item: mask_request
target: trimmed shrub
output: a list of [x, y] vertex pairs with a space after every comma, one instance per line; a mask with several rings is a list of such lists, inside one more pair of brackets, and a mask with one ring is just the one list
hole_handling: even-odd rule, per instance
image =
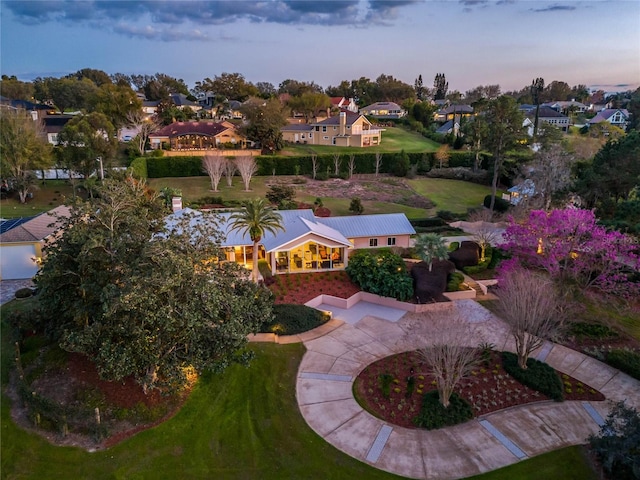
[[178, 177], [205, 176], [202, 166], [203, 156], [173, 156], [169, 157], [147, 158], [147, 170], [149, 178]]
[[449, 258], [455, 265], [457, 270], [462, 270], [466, 267], [478, 265], [480, 256], [480, 248], [477, 243], [470, 241], [462, 241], [459, 248], [449, 254]]
[[29, 288], [24, 287], [26, 288], [21, 288], [16, 291], [15, 294], [15, 298], [21, 299], [31, 297], [33, 294], [33, 289]]
[[547, 364], [531, 358], [527, 358], [527, 369], [523, 370], [518, 365], [518, 359], [516, 354], [509, 352], [502, 352], [502, 358], [505, 371], [521, 383], [546, 395], [556, 401], [563, 401], [563, 388], [561, 380], [559, 376], [555, 370]]
[[449, 292], [454, 292], [462, 290], [461, 285], [464, 281], [464, 275], [459, 272], [455, 272], [449, 275], [446, 291]]
[[258, 260], [258, 269], [264, 280], [266, 280], [272, 277], [272, 272], [270, 266], [270, 264], [265, 259], [262, 259]]
[[415, 426], [431, 430], [463, 423], [473, 418], [473, 413], [471, 405], [464, 399], [454, 393], [450, 396], [450, 405], [446, 408], [439, 402], [439, 395], [437, 391], [430, 391], [423, 396], [423, 403], [419, 414], [412, 420]]
[[374, 254], [367, 250], [358, 250], [350, 257], [346, 271], [352, 281], [358, 285], [361, 289], [367, 292], [404, 301], [412, 297], [413, 293], [413, 281], [407, 273], [405, 264], [402, 258], [394, 253], [389, 249], [381, 249]]
[[636, 379], [640, 380], [640, 353], [630, 350], [618, 348], [610, 351], [606, 354], [606, 363], [620, 370]]
[[[508, 201], [503, 199], [499, 197], [495, 197], [494, 210], [500, 213], [504, 213], [509, 209], [510, 205]], [[491, 198], [492, 197], [490, 194], [484, 197], [483, 205], [487, 208], [490, 208]]]
[[462, 180], [485, 185], [489, 183], [489, 173], [485, 170], [480, 170], [476, 172], [469, 168], [459, 167], [452, 168], [433, 168], [425, 175], [430, 178], [441, 178]]
[[313, 329], [327, 322], [331, 317], [313, 308], [302, 305], [290, 304], [273, 305], [274, 320], [262, 326], [260, 333], [275, 333], [279, 335], [292, 335], [302, 333]]
[[432, 270], [430, 271], [426, 262], [421, 262], [413, 266], [411, 270], [411, 275], [414, 282], [414, 298], [419, 304], [441, 301], [449, 301], [442, 295], [446, 289], [448, 276], [456, 271], [453, 263], [447, 260], [439, 260], [435, 259], [432, 264]]
[[606, 339], [616, 338], [620, 335], [616, 331], [605, 325], [593, 323], [581, 322], [575, 322], [570, 324], [568, 333], [579, 338]]

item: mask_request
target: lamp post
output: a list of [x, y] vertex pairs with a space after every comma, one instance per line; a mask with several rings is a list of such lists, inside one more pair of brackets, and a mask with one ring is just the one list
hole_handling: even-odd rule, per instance
[[102, 157], [98, 157], [97, 159], [97, 163], [98, 161], [100, 165], [100, 178], [102, 182], [104, 179], [104, 171], [103, 166]]

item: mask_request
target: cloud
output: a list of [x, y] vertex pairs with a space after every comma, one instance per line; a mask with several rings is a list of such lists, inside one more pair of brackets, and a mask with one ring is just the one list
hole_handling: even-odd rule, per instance
[[[399, 9], [417, 2], [417, 0], [273, 0], [238, 1], [234, 0], [187, 0], [178, 2], [161, 0], [135, 1], [78, 0], [52, 0], [30, 1], [2, 0], [3, 6], [21, 23], [31, 25], [53, 22], [69, 25], [75, 24], [108, 29], [119, 34], [141, 38], [179, 40], [189, 39], [204, 40], [206, 36], [200, 27], [216, 25], [227, 25], [243, 20], [255, 23], [269, 23], [298, 25], [365, 26], [369, 23], [388, 23], [396, 18]], [[173, 27], [183, 26], [189, 27], [183, 31], [168, 31], [167, 26]]]
[[563, 5], [553, 4], [555, 5], [550, 5], [545, 7], [539, 8], [531, 8], [530, 11], [537, 12], [542, 12], [565, 11], [571, 11], [576, 10], [576, 6], [572, 5]]

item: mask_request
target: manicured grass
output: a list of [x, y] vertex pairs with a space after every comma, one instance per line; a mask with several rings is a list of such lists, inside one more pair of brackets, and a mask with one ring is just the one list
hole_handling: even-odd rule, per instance
[[[299, 412], [295, 398], [297, 368], [304, 352], [304, 345], [253, 344], [256, 357], [249, 368], [235, 365], [219, 375], [204, 375], [179, 414], [156, 428], [141, 433], [108, 450], [91, 453], [75, 448], [53, 446], [38, 436], [18, 428], [10, 418], [10, 401], [2, 395], [2, 440], [0, 448], [2, 478], [40, 479], [46, 478], [109, 479], [115, 478], [192, 479], [198, 478], [245, 479], [319, 478], [346, 479], [360, 478], [373, 479], [401, 478], [373, 468], [350, 457], [328, 444], [308, 427]], [[553, 478], [589, 480], [593, 478], [578, 448], [570, 448], [537, 457], [476, 478], [484, 480], [513, 479], [531, 480]], [[10, 341], [7, 328], [2, 324], [2, 350], [3, 388], [7, 379], [6, 372], [11, 363]], [[30, 304], [15, 301], [1, 307], [3, 319], [9, 310], [29, 308]]]
[[158, 191], [165, 187], [181, 189], [184, 201], [189, 202], [194, 202], [204, 197], [221, 197], [225, 200], [244, 200], [258, 197], [264, 198], [268, 189], [264, 182], [272, 177], [253, 177], [251, 184], [251, 190], [245, 193], [243, 185], [239, 177], [235, 177], [231, 188], [226, 185], [226, 179], [223, 178], [219, 185], [219, 191], [214, 193], [211, 189], [211, 184], [208, 176], [200, 176], [198, 177], [172, 177], [152, 179], [148, 179], [148, 183], [150, 187]]
[[447, 210], [456, 213], [465, 213], [468, 208], [473, 208], [481, 206], [485, 196], [491, 193], [490, 187], [486, 186], [458, 180], [425, 178], [420, 178], [407, 181], [409, 185], [419, 194], [427, 197], [437, 205], [430, 214], [440, 210]]
[[18, 201], [17, 197], [13, 198], [0, 200], [0, 217], [7, 219], [11, 218], [26, 217], [30, 217], [52, 209], [64, 203], [65, 198], [71, 198], [73, 194], [72, 187], [63, 180], [48, 180], [43, 184], [39, 181], [32, 199], [28, 199], [26, 204], [22, 204]]
[[382, 132], [382, 139], [380, 145], [363, 148], [357, 147], [342, 147], [310, 145], [288, 145], [281, 153], [285, 155], [308, 155], [310, 149], [319, 154], [345, 153], [374, 152], [399, 152], [404, 149], [406, 153], [415, 152], [431, 152], [437, 150], [439, 144], [418, 134], [399, 127], [384, 127], [385, 131]]
[[598, 480], [598, 476], [591, 468], [585, 456], [584, 448], [580, 446], [571, 446], [532, 458], [482, 475], [470, 477], [466, 480], [547, 480], [551, 479], [574, 480]]

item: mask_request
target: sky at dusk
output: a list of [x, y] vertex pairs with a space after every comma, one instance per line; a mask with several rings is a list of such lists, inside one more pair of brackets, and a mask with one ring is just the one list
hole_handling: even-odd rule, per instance
[[0, 1], [0, 72], [27, 81], [39, 76], [61, 76], [85, 68], [101, 69], [108, 73], [143, 74], [164, 73], [185, 80], [190, 88], [197, 81], [226, 72], [241, 72], [249, 82], [269, 81], [276, 86], [286, 78], [315, 82], [324, 87], [364, 76], [374, 80], [384, 72], [412, 85], [420, 73], [426, 86], [431, 86], [436, 73], [445, 72], [451, 90], [465, 91], [481, 84], [500, 84], [503, 91], [522, 88], [539, 76], [549, 84], [553, 79], [610, 91], [634, 89], [640, 85], [640, 2], [636, 0], [611, 1], [457, 0], [440, 1], [384, 0], [145, 1]]

